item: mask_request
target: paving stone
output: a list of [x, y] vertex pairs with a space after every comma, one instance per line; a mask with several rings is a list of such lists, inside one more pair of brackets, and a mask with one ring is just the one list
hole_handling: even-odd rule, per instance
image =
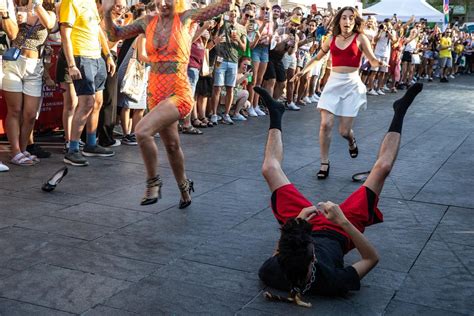
[[24, 219], [32, 219], [41, 216], [50, 212], [54, 210], [58, 210], [64, 208], [64, 206], [57, 204], [41, 202], [29, 199], [23, 198], [19, 198], [11, 196], [0, 196], [0, 217], [6, 217], [23, 220]]
[[48, 215], [55, 217], [86, 223], [93, 224], [115, 228], [120, 228], [143, 219], [151, 215], [147, 213], [128, 210], [115, 207], [110, 207], [103, 205], [91, 203], [84, 203], [73, 206], [58, 211], [52, 212]]
[[205, 241], [205, 237], [193, 236], [184, 232], [180, 234], [163, 234], [156, 230], [153, 235], [148, 232], [144, 232], [141, 234], [133, 235], [122, 233], [117, 233], [109, 234], [103, 237], [80, 246], [83, 249], [134, 259], [151, 263], [163, 264], [167, 264], [171, 261], [182, 256], [196, 247]]
[[152, 274], [156, 277], [170, 279], [180, 282], [206, 286], [210, 288], [237, 293], [246, 294], [257, 292], [263, 288], [257, 275], [257, 271], [249, 272], [238, 271], [213, 265], [196, 262], [183, 259], [179, 259]]
[[109, 227], [68, 220], [50, 216], [42, 216], [32, 219], [23, 221], [16, 225], [23, 227], [41, 231], [86, 240], [93, 240], [100, 237], [113, 230], [113, 229]]
[[80, 245], [84, 241], [63, 236], [55, 235], [27, 229], [13, 227], [0, 230], [0, 267], [18, 271], [25, 269], [33, 265], [44, 261], [45, 255], [60, 246], [73, 247]]
[[138, 314], [134, 313], [114, 308], [102, 305], [99, 305], [94, 308], [83, 314], [81, 315], [86, 316], [125, 316], [136, 315]]
[[85, 272], [131, 282], [136, 282], [149, 275], [154, 271], [159, 269], [161, 266], [156, 264], [110, 255], [85, 250], [74, 248], [58, 247], [45, 256], [45, 262], [52, 265], [74, 270]]
[[61, 268], [43, 264], [40, 264], [17, 274], [7, 279], [0, 281], [0, 296], [12, 299], [73, 313], [80, 313], [89, 309], [115, 293], [128, 287], [130, 283], [97, 275]]
[[474, 303], [472, 300], [472, 294], [474, 291], [474, 276], [462, 266], [452, 268], [446, 265], [442, 262], [437, 262], [430, 269], [416, 264], [411, 270], [400, 289], [395, 296], [397, 300], [431, 307], [464, 314], [471, 314], [474, 309]]
[[73, 315], [73, 314], [40, 306], [21, 302], [16, 301], [2, 298], [0, 298], [0, 315], [9, 315], [14, 316], [27, 315], [50, 316], [60, 316]]
[[472, 215], [472, 209], [460, 208], [454, 207], [450, 207], [440, 223], [437, 227], [434, 236], [447, 242], [460, 244], [469, 246], [474, 247], [474, 238], [472, 238], [473, 232], [474, 223], [474, 219]]
[[252, 272], [257, 271], [266, 259], [271, 256], [277, 241], [272, 238], [267, 238], [263, 233], [261, 238], [247, 239], [242, 246], [241, 237], [240, 233], [229, 232], [217, 238], [208, 240], [208, 241], [183, 257], [184, 259], [243, 271]]
[[104, 303], [105, 305], [141, 314], [153, 315], [164, 314], [174, 314], [178, 315], [189, 314], [204, 314], [227, 315], [235, 313], [252, 298], [249, 294], [237, 293], [190, 283], [180, 282], [178, 287], [176, 280], [153, 277], [150, 277], [138, 283], [119, 293]]
[[397, 300], [392, 300], [388, 306], [384, 315], [391, 316], [404, 316], [408, 315], [431, 316], [443, 316], [450, 315], [454, 316], [469, 315], [467, 314], [462, 314], [454, 312], [451, 310], [443, 310], [421, 305], [408, 303]]

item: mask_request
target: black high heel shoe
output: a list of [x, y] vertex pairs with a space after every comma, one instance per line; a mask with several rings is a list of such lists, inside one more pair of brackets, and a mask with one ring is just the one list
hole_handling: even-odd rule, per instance
[[[349, 144], [349, 149], [350, 157], [352, 158], [356, 158], [358, 155], [358, 145], [357, 147], [355, 136], [353, 139], [353, 142]], [[355, 148], [353, 149], [350, 148], [353, 146], [355, 145]]]
[[325, 179], [329, 176], [330, 166], [330, 162], [326, 163], [321, 163], [321, 166], [323, 166], [327, 165], [329, 167], [325, 171], [320, 169], [318, 173], [317, 174], [317, 178], [321, 180], [324, 179]]
[[142, 199], [140, 204], [143, 205], [148, 205], [156, 203], [162, 196], [161, 195], [161, 190], [163, 183], [159, 175], [155, 177], [147, 180], [146, 185], [146, 190], [145, 195]]
[[[179, 189], [181, 193], [188, 193], [190, 196], [192, 191], [193, 193], [194, 191], [194, 183], [192, 180], [188, 179], [186, 179], [183, 183], [179, 184]], [[183, 209], [191, 205], [192, 200], [186, 201], [185, 201], [182, 199], [180, 199], [179, 205], [179, 209]]]
[[54, 190], [56, 187], [68, 173], [68, 167], [64, 167], [59, 170], [55, 172], [55, 173], [48, 181], [43, 184], [42, 189], [42, 190], [46, 192], [50, 192]]

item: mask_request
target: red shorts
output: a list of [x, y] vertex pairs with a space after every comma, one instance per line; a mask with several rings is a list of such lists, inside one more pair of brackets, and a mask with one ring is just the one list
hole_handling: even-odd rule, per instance
[[[364, 186], [362, 186], [354, 192], [343, 202], [339, 206], [347, 218], [360, 232], [364, 232], [365, 227], [378, 223], [383, 222], [383, 215], [377, 207], [378, 201], [378, 196], [371, 190]], [[292, 183], [281, 187], [274, 191], [272, 195], [271, 204], [274, 215], [282, 226], [287, 220], [297, 217], [303, 208], [308, 207], [314, 204], [306, 199], [296, 188]], [[333, 223], [320, 214], [309, 221], [313, 226], [313, 231], [322, 231], [327, 230], [339, 233], [347, 239], [347, 245], [344, 250], [347, 252], [355, 247], [349, 236], [340, 226]]]

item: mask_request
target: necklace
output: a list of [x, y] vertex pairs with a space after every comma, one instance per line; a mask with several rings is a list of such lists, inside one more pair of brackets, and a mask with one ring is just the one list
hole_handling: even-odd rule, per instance
[[352, 32], [348, 35], [347, 36], [341, 33], [340, 35], [346, 40], [352, 36], [354, 34]]

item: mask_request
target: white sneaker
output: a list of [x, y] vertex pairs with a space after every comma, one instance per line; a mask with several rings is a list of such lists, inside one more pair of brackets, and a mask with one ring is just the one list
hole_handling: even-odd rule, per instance
[[225, 124], [229, 125], [233, 125], [234, 123], [230, 117], [230, 115], [226, 114], [224, 114], [222, 119], [222, 123]]
[[294, 102], [292, 102], [287, 105], [289, 110], [298, 111], [300, 110], [300, 106], [299, 108]]
[[314, 94], [311, 98], [312, 103], [318, 103], [320, 98], [317, 94]]
[[5, 165], [1, 162], [0, 163], [0, 172], [4, 172], [9, 171], [9, 167]]
[[255, 111], [258, 116], [264, 116], [267, 114], [264, 112], [257, 106], [255, 109]]
[[211, 116], [211, 117], [210, 121], [215, 125], [219, 124], [218, 123], [218, 116], [214, 114], [212, 115]]
[[303, 99], [303, 103], [304, 102], [308, 104], [313, 103], [312, 99], [311, 99], [307, 96], [306, 95]]
[[379, 95], [385, 95], [385, 93], [380, 89], [376, 91]]
[[370, 90], [366, 93], [369, 95], [376, 96], [380, 95], [373, 89]]
[[415, 78], [414, 80], [413, 78], [410, 83], [411, 83], [411, 85], [415, 84], [416, 82]]
[[257, 117], [258, 115], [255, 110], [256, 109], [251, 106], [248, 110], [248, 113], [250, 117]]
[[451, 74], [449, 77], [449, 78], [453, 79], [457, 78], [455, 76]]
[[244, 121], [248, 120], [241, 114], [239, 113], [237, 114], [233, 116], [232, 115], [232, 120], [235, 121]]
[[392, 90], [386, 85], [384, 85], [383, 90], [384, 92], [388, 92]]

